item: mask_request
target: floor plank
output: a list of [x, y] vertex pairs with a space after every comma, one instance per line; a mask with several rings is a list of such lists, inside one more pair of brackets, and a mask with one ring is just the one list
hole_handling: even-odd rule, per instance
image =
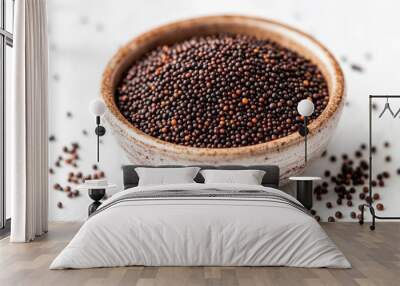
[[236, 286], [296, 285], [313, 286], [325, 285], [368, 286], [383, 286], [399, 285], [398, 273], [400, 273], [400, 223], [392, 222], [378, 223], [376, 231], [372, 232], [368, 229], [368, 225], [361, 226], [353, 223], [326, 223], [322, 225], [332, 239], [345, 254], [352, 264], [353, 269], [315, 269], [280, 267], [128, 267], [77, 270], [64, 270], [52, 271], [48, 270], [49, 265], [58, 253], [63, 249], [80, 227], [80, 223], [51, 223], [49, 233], [29, 244], [10, 244], [8, 238], [0, 240], [0, 285], [5, 286], [29, 285], [36, 286], [56, 285], [61, 286], [82, 285], [86, 286], [97, 285], [113, 285], [160, 286], [182, 286], [186, 285], [201, 286], [215, 286], [219, 285]]

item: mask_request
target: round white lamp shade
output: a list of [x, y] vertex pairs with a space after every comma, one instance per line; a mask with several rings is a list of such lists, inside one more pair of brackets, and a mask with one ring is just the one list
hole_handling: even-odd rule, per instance
[[300, 115], [309, 117], [314, 111], [314, 105], [312, 101], [307, 99], [304, 99], [299, 102], [297, 106], [297, 109]]
[[90, 112], [95, 116], [101, 116], [105, 113], [106, 109], [104, 104], [102, 100], [98, 99], [94, 99], [96, 100], [91, 101], [89, 107]]

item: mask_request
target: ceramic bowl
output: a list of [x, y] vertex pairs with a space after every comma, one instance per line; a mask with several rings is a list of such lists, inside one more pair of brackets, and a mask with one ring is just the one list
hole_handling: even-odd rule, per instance
[[345, 90], [343, 73], [337, 61], [325, 47], [311, 36], [297, 29], [278, 22], [265, 19], [242, 16], [210, 16], [180, 21], [156, 28], [138, 36], [119, 49], [110, 61], [104, 71], [101, 88], [101, 94], [107, 108], [106, 118], [120, 145], [124, 150], [132, 163], [154, 165], [170, 164], [183, 165], [204, 164], [225, 165], [229, 164], [240, 165], [272, 164], [281, 167], [281, 182], [285, 183], [288, 177], [300, 174], [304, 168], [304, 138], [297, 132], [276, 140], [245, 147], [214, 149], [188, 147], [163, 141], [146, 134], [131, 124], [120, 112], [115, 101], [115, 94], [116, 88], [125, 72], [133, 63], [147, 52], [162, 44], [170, 44], [181, 41], [196, 35], [204, 35], [222, 32], [240, 33], [273, 40], [284, 46], [297, 52], [310, 60], [319, 67], [328, 83], [329, 99], [327, 106], [320, 116], [309, 125], [308, 146], [308, 157], [310, 161], [320, 155], [326, 147], [336, 127], [341, 114], [345, 99]]

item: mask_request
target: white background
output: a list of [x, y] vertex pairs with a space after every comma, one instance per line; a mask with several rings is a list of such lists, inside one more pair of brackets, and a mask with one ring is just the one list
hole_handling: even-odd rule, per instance
[[[316, 1], [306, 0], [280, 1], [262, 0], [240, 1], [204, 0], [200, 1], [176, 0], [171, 1], [93, 0], [48, 0], [50, 39], [50, 89], [49, 114], [50, 120], [49, 131], [56, 136], [57, 141], [50, 144], [50, 164], [52, 165], [60, 153], [63, 146], [75, 141], [81, 144], [79, 167], [83, 172], [89, 172], [95, 160], [95, 137], [93, 133], [95, 120], [88, 111], [89, 102], [99, 96], [101, 76], [107, 62], [120, 46], [142, 32], [168, 22], [189, 17], [223, 13], [253, 15], [278, 20], [299, 28], [314, 36], [329, 48], [340, 60], [346, 77], [348, 102], [336, 132], [329, 147], [329, 153], [340, 154], [345, 152], [353, 154], [361, 142], [367, 142], [368, 134], [368, 93], [385, 93], [400, 94], [400, 22], [398, 1]], [[54, 191], [50, 188], [50, 220], [81, 220], [85, 219], [90, 201], [86, 194], [74, 199], [68, 199], [64, 193]], [[384, 168], [393, 171], [400, 165], [400, 155], [397, 151], [399, 146], [395, 141], [399, 139], [399, 119], [379, 121], [379, 129], [374, 135], [374, 140], [378, 143], [389, 139], [393, 146], [386, 153], [380, 152], [375, 161], [377, 170]], [[121, 187], [122, 179], [121, 165], [126, 162], [125, 156], [109, 131], [103, 139], [100, 167], [106, 172], [109, 181]], [[384, 215], [400, 215], [400, 189], [396, 189], [400, 183], [400, 179], [393, 175], [388, 186], [380, 192], [386, 208]], [[306, 173], [310, 175], [321, 175], [324, 168], [336, 168], [324, 158], [310, 165]], [[56, 181], [64, 186], [68, 168], [56, 169], [56, 174], [49, 177], [51, 187]], [[324, 220], [335, 211], [326, 211], [324, 205], [328, 199], [335, 202], [333, 194], [323, 201], [315, 204], [315, 208]], [[350, 69], [350, 63], [356, 63], [364, 68], [363, 74]], [[390, 152], [394, 161], [390, 164], [384, 163], [383, 156]], [[342, 207], [345, 217], [344, 221], [349, 219], [350, 208]], [[396, 110], [400, 107], [400, 100], [392, 103]], [[90, 136], [82, 136], [82, 129], [90, 131]], [[56, 205], [60, 201], [64, 203], [64, 209], [58, 209]], [[73, 118], [67, 118], [66, 111], [73, 112]]]

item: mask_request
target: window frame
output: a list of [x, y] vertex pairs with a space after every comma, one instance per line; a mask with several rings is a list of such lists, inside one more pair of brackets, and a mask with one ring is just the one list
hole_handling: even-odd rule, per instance
[[[13, 36], [12, 32], [7, 31], [6, 22], [7, 16], [14, 18], [14, 12], [15, 0], [9, 0], [9, 2], [12, 6], [12, 15], [7, 15], [6, 0], [0, 0], [0, 11], [1, 15], [0, 24], [0, 237], [9, 232], [10, 226], [10, 219], [6, 219], [6, 203], [5, 172], [5, 134], [6, 124], [5, 120], [6, 88], [6, 70], [7, 60], [6, 54], [7, 46], [11, 48], [13, 47]], [[13, 31], [13, 24], [12, 29]]]

